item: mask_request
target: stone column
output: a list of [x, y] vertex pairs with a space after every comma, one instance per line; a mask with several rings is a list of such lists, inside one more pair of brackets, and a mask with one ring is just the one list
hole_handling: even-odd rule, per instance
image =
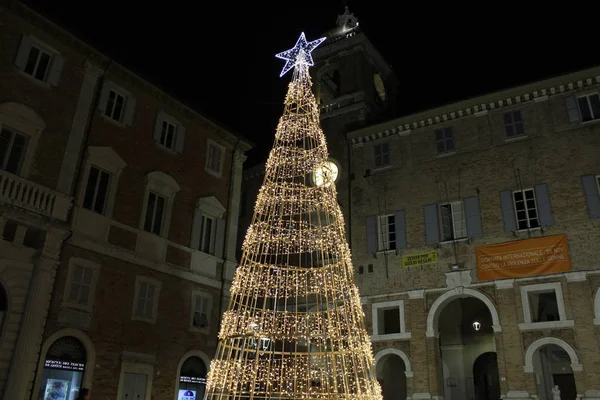
[[518, 319], [517, 294], [514, 288], [514, 279], [496, 281], [498, 312], [502, 331], [495, 334], [502, 395], [504, 395], [508, 398], [521, 399], [528, 398], [531, 391], [535, 392], [534, 382], [531, 374], [524, 373], [524, 351], [523, 347], [522, 336], [518, 326]]
[[407, 394], [414, 398], [426, 393], [430, 393], [430, 379], [429, 368], [431, 367], [430, 363], [435, 361], [430, 359], [428, 340], [426, 336], [427, 307], [424, 295], [424, 290], [415, 290], [409, 292], [408, 311], [411, 323], [410, 359], [413, 372], [411, 391]]
[[[567, 315], [567, 319], [574, 319], [576, 329], [574, 329], [576, 347], [574, 347], [579, 359], [579, 364], [583, 367], [583, 371], [573, 371], [576, 382], [577, 392], [581, 393], [594, 390], [600, 390], [600, 373], [596, 366], [600, 364], [600, 356], [598, 353], [598, 344], [596, 336], [596, 327], [594, 323], [594, 296], [585, 272], [573, 272], [565, 274], [567, 281], [566, 292], [564, 296]], [[572, 312], [572, 317], [568, 314]]]
[[66, 194], [70, 194], [74, 179], [76, 175], [78, 161], [81, 152], [86, 149], [82, 149], [90, 116], [95, 110], [91, 109], [98, 79], [102, 73], [101, 69], [86, 62], [84, 75], [72, 121], [72, 125], [63, 160], [60, 172], [57, 186], [57, 190]]
[[230, 183], [231, 188], [230, 193], [228, 212], [228, 222], [225, 253], [226, 260], [224, 266], [226, 279], [231, 280], [237, 264], [236, 256], [237, 236], [239, 224], [239, 212], [241, 196], [242, 167], [246, 157], [242, 152], [236, 151], [233, 156], [234, 160], [232, 179]]
[[3, 398], [5, 400], [28, 400], [37, 365], [49, 305], [56, 271], [58, 263], [56, 259], [40, 256], [35, 262], [24, 311], [20, 324], [20, 328], [13, 354]]

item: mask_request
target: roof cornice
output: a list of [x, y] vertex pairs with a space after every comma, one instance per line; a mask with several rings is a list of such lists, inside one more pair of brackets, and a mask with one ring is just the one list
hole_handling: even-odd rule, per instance
[[526, 103], [546, 101], [549, 97], [571, 92], [600, 84], [600, 66], [588, 69], [496, 92], [429, 110], [405, 116], [382, 123], [346, 133], [353, 145], [359, 145], [366, 142], [393, 135], [407, 135], [413, 130], [449, 123], [451, 121], [472, 116], [480, 116], [492, 111]]
[[82, 55], [90, 62], [102, 66], [110, 65], [108, 73], [121, 78], [133, 87], [150, 95], [159, 102], [180, 113], [188, 119], [193, 120], [205, 129], [214, 133], [234, 145], [239, 143], [240, 149], [245, 152], [253, 148], [253, 143], [223, 127], [217, 122], [186, 105], [153, 84], [145, 80], [124, 66], [114, 61], [90, 45], [34, 10], [16, 0], [0, 0], [0, 8], [6, 8], [32, 25], [48, 34]]

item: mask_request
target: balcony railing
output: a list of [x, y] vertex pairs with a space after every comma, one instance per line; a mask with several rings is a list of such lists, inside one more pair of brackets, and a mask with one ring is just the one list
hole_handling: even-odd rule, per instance
[[0, 171], [0, 202], [7, 203], [42, 215], [51, 218], [62, 221], [66, 221], [71, 201], [70, 197], [46, 187], [35, 183], [5, 171]]

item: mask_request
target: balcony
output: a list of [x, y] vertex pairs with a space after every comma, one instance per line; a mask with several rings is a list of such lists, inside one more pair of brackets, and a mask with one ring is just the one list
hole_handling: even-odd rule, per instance
[[0, 203], [4, 203], [36, 213], [55, 220], [66, 221], [71, 203], [71, 198], [63, 194], [10, 173], [0, 170]]

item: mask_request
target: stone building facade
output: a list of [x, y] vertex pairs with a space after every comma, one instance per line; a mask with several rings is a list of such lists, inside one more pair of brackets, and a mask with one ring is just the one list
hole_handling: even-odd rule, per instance
[[[339, 199], [345, 214], [356, 275], [373, 344], [378, 377], [382, 384], [385, 399], [553, 399], [559, 390], [561, 399], [600, 399], [600, 269], [598, 250], [600, 227], [600, 67], [586, 70], [475, 98], [381, 123], [372, 123], [383, 113], [386, 90], [392, 92], [394, 80], [348, 11], [340, 17], [342, 23], [315, 54], [316, 93], [322, 99], [322, 125], [327, 136], [333, 162], [339, 166]], [[255, 167], [245, 175], [246, 205], [251, 206], [261, 167]], [[332, 97], [322, 91], [333, 80], [339, 89]]]
[[201, 397], [206, 373], [216, 346], [220, 312], [225, 308], [230, 282], [237, 264], [235, 253], [243, 160], [251, 144], [168, 95], [19, 2], [5, 0], [0, 11], [1, 32], [0, 83], [0, 225], [3, 239], [0, 243], [0, 311], [1, 317], [0, 390], [5, 400], [46, 399], [50, 392], [64, 392], [67, 400], [74, 400], [80, 387], [92, 388], [94, 399], [178, 399], [179, 390], [191, 390]]

